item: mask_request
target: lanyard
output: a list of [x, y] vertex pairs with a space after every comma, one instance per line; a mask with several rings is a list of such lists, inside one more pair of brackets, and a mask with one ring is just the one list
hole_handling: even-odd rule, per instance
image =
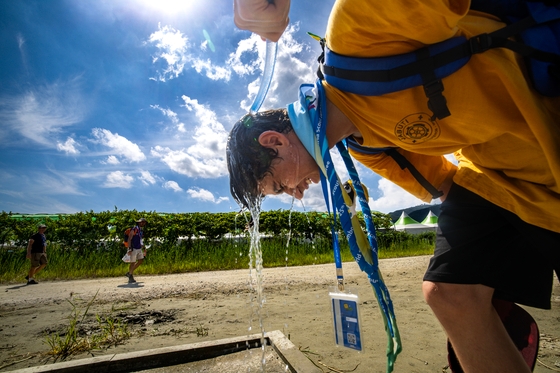
[[319, 79], [316, 84], [319, 101], [316, 120], [314, 120], [316, 138], [320, 147], [326, 173], [321, 172], [321, 183], [326, 204], [329, 214], [332, 206], [333, 212], [333, 223], [330, 228], [333, 235], [333, 246], [339, 289], [343, 283], [342, 264], [338, 239], [335, 229], [336, 218], [337, 214], [349, 244], [352, 255], [362, 271], [366, 273], [376, 296], [383, 318], [388, 338], [387, 355], [388, 359], [387, 372], [392, 372], [397, 355], [402, 349], [400, 338], [393, 307], [389, 292], [378, 268], [377, 241], [370, 209], [357, 172], [344, 142], [338, 142], [337, 147], [347, 168], [361, 206], [367, 230], [367, 240], [356, 216], [350, 216], [349, 208], [344, 199], [349, 199], [336, 172], [329, 150], [328, 142], [326, 138], [326, 125], [325, 121], [326, 105], [325, 92]]

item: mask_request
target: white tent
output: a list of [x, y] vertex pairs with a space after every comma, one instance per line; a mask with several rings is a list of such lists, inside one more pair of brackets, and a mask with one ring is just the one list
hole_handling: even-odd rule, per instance
[[435, 227], [426, 225], [419, 223], [408, 215], [404, 210], [399, 218], [396, 222], [395, 222], [393, 226], [395, 230], [400, 231], [404, 231], [412, 234], [416, 234], [428, 231], [433, 231]]
[[438, 216], [434, 215], [430, 209], [429, 212], [422, 222], [420, 223], [422, 224], [431, 227], [437, 227], [438, 221]]

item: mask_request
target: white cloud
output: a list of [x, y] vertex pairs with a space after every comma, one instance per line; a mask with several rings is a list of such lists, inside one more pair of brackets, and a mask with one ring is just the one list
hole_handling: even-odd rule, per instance
[[187, 109], [195, 113], [197, 126], [194, 129], [194, 133], [192, 137], [195, 142], [189, 147], [178, 150], [174, 150], [168, 147], [156, 146], [150, 151], [152, 155], [159, 158], [168, 165], [170, 169], [181, 174], [191, 177], [216, 178], [227, 174], [227, 168], [225, 160], [225, 150], [228, 134], [221, 123], [219, 123], [215, 113], [197, 101], [186, 96], [182, 96]]
[[[232, 68], [235, 73], [241, 76], [253, 74], [257, 71], [264, 58], [265, 53], [265, 49], [259, 49], [258, 44], [264, 44], [259, 36], [253, 33], [250, 38], [239, 41], [236, 51], [230, 54], [226, 64]], [[248, 61], [242, 56], [246, 53], [258, 53], [258, 58]]]
[[163, 184], [163, 188], [172, 190], [175, 192], [182, 192], [183, 190], [176, 181], [168, 181]]
[[[195, 50], [189, 40], [181, 31], [177, 30], [170, 26], [162, 26], [160, 24], [157, 31], [151, 34], [146, 44], [150, 44], [155, 46], [157, 50], [152, 59], [153, 64], [164, 64], [161, 68], [157, 70], [157, 76], [150, 78], [150, 79], [164, 82], [171, 79], [177, 78], [188, 66], [194, 69], [197, 73], [202, 74], [212, 80], [220, 80], [229, 81], [231, 77], [231, 68], [226, 64], [223, 66], [215, 65], [210, 59], [202, 59], [193, 54], [189, 51], [198, 52], [200, 50]], [[206, 48], [202, 48], [203, 53]]]
[[187, 50], [190, 46], [188, 38], [179, 31], [169, 26], [158, 25], [159, 30], [150, 35], [148, 42], [154, 45], [158, 49], [156, 54], [153, 57], [152, 62], [155, 63], [161, 60], [166, 61], [162, 71], [158, 71], [158, 76], [150, 79], [164, 82], [169, 79], [177, 78], [181, 74], [188, 59]]
[[161, 159], [170, 169], [180, 174], [191, 177], [214, 178], [224, 176], [227, 172], [224, 159], [201, 159], [194, 156], [187, 149], [173, 150], [167, 147], [157, 146], [151, 149], [151, 154], [156, 157]]
[[189, 148], [190, 153], [199, 158], [217, 158], [224, 159], [225, 151], [228, 134], [225, 130], [222, 124], [218, 122], [216, 114], [205, 106], [198, 103], [197, 99], [192, 99], [184, 95], [182, 97], [185, 103], [185, 107], [190, 111], [194, 111], [199, 124], [195, 129], [195, 133], [192, 137], [197, 143]]
[[122, 156], [130, 162], [139, 162], [147, 159], [140, 149], [138, 145], [121, 136], [116, 133], [114, 134], [107, 129], [95, 128], [92, 130], [92, 134], [95, 138], [94, 142], [98, 143], [111, 149], [118, 155]]
[[381, 197], [376, 200], [370, 197], [369, 203], [371, 210], [387, 213], [400, 209], [419, 205], [424, 203], [423, 201], [417, 198], [389, 180], [381, 178], [378, 184], [378, 188], [382, 195]]
[[77, 143], [73, 138], [69, 137], [68, 137], [66, 141], [64, 143], [58, 142], [57, 145], [57, 149], [60, 151], [66, 152], [66, 154], [79, 154], [80, 152], [76, 147]]
[[124, 173], [120, 171], [115, 171], [108, 174], [105, 182], [102, 186], [109, 188], [121, 188], [128, 189], [133, 186], [134, 177], [130, 175]]
[[108, 156], [106, 161], [102, 161], [99, 163], [106, 164], [114, 164], [112, 165], [120, 164], [120, 162], [116, 156], [113, 155], [109, 155], [111, 156]]
[[[305, 53], [309, 48], [306, 44], [297, 42], [293, 35], [299, 30], [299, 23], [288, 27], [278, 43], [278, 47], [274, 75], [262, 109], [281, 107], [296, 100], [298, 88], [302, 83], [313, 83], [316, 79], [315, 71], [317, 66], [316, 57], [311, 53]], [[231, 54], [228, 63], [239, 76], [254, 75], [254, 80], [247, 85], [247, 99], [240, 102], [240, 107], [244, 110], [248, 111], [261, 85], [261, 76], [265, 67], [266, 45], [259, 36], [252, 34], [250, 38], [240, 41], [237, 50]], [[246, 54], [257, 54], [256, 58], [246, 61]]]
[[200, 59], [194, 59], [192, 62], [192, 66], [197, 73], [205, 72], [205, 76], [210, 79], [215, 81], [220, 80], [229, 81], [231, 77], [231, 70], [227, 67], [223, 67], [214, 65], [209, 59], [204, 60]]
[[177, 113], [176, 113], [169, 109], [166, 109], [162, 108], [158, 105], [150, 105], [151, 108], [156, 109], [163, 113], [163, 115], [164, 115], [169, 118], [175, 127], [175, 129], [179, 131], [180, 132], [186, 132], [185, 125], [185, 124], [181, 122], [178, 118]]
[[66, 127], [74, 125], [82, 121], [85, 115], [85, 108], [77, 79], [65, 82], [58, 82], [48, 85], [32, 87], [20, 96], [2, 97], [0, 101], [0, 121], [7, 129], [18, 133], [22, 136], [35, 142], [50, 148], [57, 147], [57, 142], [52, 138]]
[[156, 177], [155, 177], [148, 171], [141, 171], [141, 176], [138, 177], [139, 180], [145, 185], [152, 185], [156, 183]]
[[230, 200], [226, 197], [222, 197], [216, 198], [214, 197], [213, 193], [207, 190], [200, 188], [192, 189], [192, 188], [187, 190], [187, 194], [193, 199], [197, 199], [208, 202], [219, 203]]

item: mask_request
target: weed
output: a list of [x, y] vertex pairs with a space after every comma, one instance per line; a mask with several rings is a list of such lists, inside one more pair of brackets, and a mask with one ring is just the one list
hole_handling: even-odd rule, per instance
[[131, 336], [128, 325], [110, 316], [103, 318], [96, 314], [96, 318], [98, 325], [98, 332], [83, 336], [80, 329], [93, 303], [97, 296], [98, 291], [91, 300], [87, 304], [85, 308], [82, 312], [75, 302], [68, 300], [72, 307], [72, 311], [68, 325], [62, 333], [56, 332], [45, 336], [45, 341], [50, 347], [48, 354], [55, 357], [55, 362], [59, 358], [63, 360], [72, 355], [97, 349], [106, 346], [115, 346], [122, 343]]
[[199, 337], [208, 336], [209, 328], [205, 327], [201, 325], [200, 326], [196, 328], [197, 337]]

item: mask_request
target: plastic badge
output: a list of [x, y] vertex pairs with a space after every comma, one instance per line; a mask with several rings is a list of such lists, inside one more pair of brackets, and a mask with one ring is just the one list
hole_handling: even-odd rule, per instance
[[360, 351], [362, 350], [362, 344], [360, 322], [358, 307], [358, 295], [347, 292], [339, 292], [338, 290], [334, 290], [328, 294], [331, 298], [335, 343], [336, 345]]

